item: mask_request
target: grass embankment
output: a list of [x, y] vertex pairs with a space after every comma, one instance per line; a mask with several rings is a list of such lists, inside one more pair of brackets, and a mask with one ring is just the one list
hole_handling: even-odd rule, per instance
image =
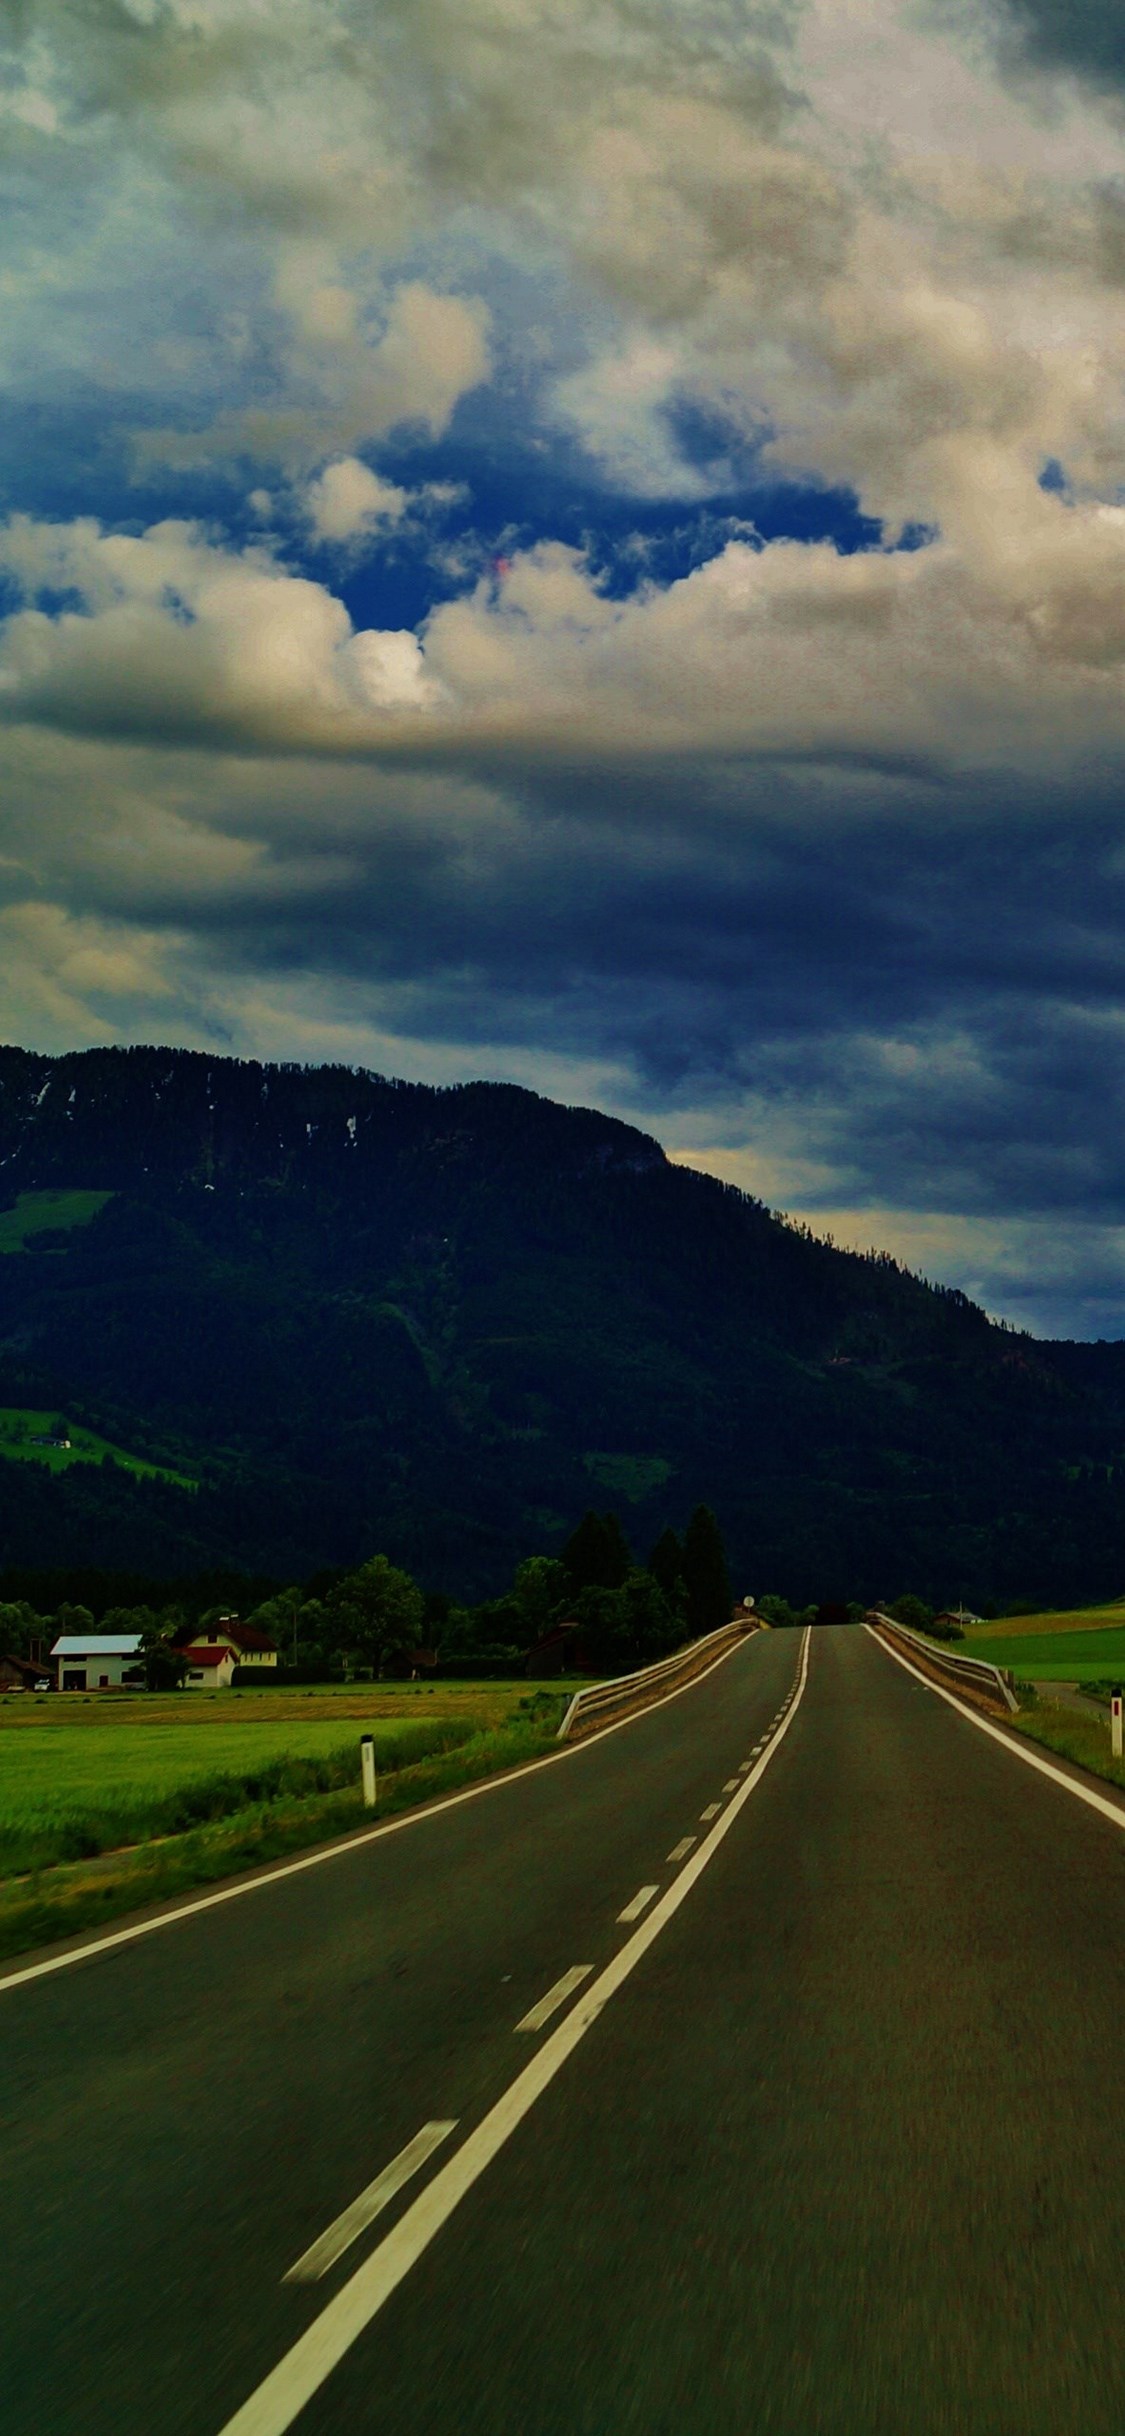
[[1060, 1703], [1037, 1699], [1033, 1705], [1023, 1709], [1011, 1722], [1024, 1735], [1125, 1791], [1125, 1760], [1112, 1758], [1108, 1713], [1105, 1721]]
[[556, 1692], [525, 1693], [519, 1708], [491, 1724], [470, 1714], [405, 1718], [362, 1718], [374, 1737], [380, 1784], [376, 1813], [364, 1809], [360, 1787], [358, 1733], [341, 1744], [339, 1722], [267, 1727], [221, 1722], [201, 1731], [199, 1726], [94, 1725], [69, 1733], [53, 1725], [0, 1734], [0, 1956], [9, 1956], [309, 1846], [533, 1757], [552, 1742], [561, 1705]]

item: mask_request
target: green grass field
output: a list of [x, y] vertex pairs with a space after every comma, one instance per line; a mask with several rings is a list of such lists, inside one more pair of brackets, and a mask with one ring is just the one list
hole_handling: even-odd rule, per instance
[[12, 1208], [0, 1212], [0, 1254], [17, 1254], [24, 1251], [29, 1240], [47, 1231], [67, 1231], [88, 1225], [113, 1196], [108, 1190], [40, 1190], [21, 1194]]
[[106, 1456], [136, 1475], [163, 1479], [188, 1488], [197, 1485], [189, 1475], [140, 1458], [81, 1425], [69, 1423], [70, 1448], [37, 1447], [33, 1442], [36, 1436], [49, 1433], [58, 1411], [33, 1408], [0, 1407], [0, 1459], [34, 1461], [60, 1472], [76, 1464], [100, 1463]]
[[0, 1880], [157, 1838], [173, 1837], [256, 1804], [297, 1804], [359, 1783], [360, 1734], [372, 1732], [380, 1777], [514, 1730], [532, 1730], [548, 1710], [553, 1723], [570, 1688], [523, 1683], [515, 1684], [345, 1687], [239, 1693], [31, 1698], [18, 1693], [0, 1702]]
[[956, 1645], [955, 1654], [963, 1654], [1011, 1668], [1029, 1680], [1064, 1681], [1125, 1678], [1125, 1626], [1114, 1630], [1076, 1631], [989, 1640], [975, 1633]]
[[1120, 1601], [1113, 1605], [1001, 1619], [975, 1628], [956, 1648], [965, 1654], [1011, 1668], [1031, 1681], [1110, 1680], [1125, 1676], [1125, 1607]]
[[[215, 1723], [202, 1732], [194, 1723], [93, 1727], [67, 1733], [47, 1725], [0, 1733], [0, 1878], [181, 1831], [256, 1801], [321, 1792], [360, 1778], [359, 1721], [346, 1733], [346, 1720]], [[476, 1731], [475, 1720], [414, 1715], [371, 1721], [380, 1772], [454, 1748]]]

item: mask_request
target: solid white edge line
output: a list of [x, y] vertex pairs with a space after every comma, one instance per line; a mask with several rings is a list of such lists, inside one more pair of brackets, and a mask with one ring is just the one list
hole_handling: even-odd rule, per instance
[[697, 1675], [631, 1714], [540, 1757], [490, 1777], [426, 1806], [421, 1806], [346, 1838], [185, 1903], [149, 1919], [93, 1939], [83, 1945], [0, 1976], [0, 1997], [10, 1990], [135, 1941], [292, 1876], [341, 1857], [377, 1839], [423, 1823], [453, 1807], [495, 1791], [541, 1769], [576, 1756], [700, 1685], [716, 1668], [759, 1638], [753, 1633], [722, 1652]]
[[220, 2431], [220, 2436], [282, 2436], [404, 2278], [515, 2130], [694, 1887], [779, 1749], [804, 1692], [808, 1674], [810, 1628], [806, 1627], [801, 1653], [798, 1690], [785, 1723], [700, 1848], [644, 1920], [486, 2116], [314, 2322]]
[[639, 1917], [659, 1890], [656, 1884], [641, 1886], [631, 1901], [617, 1916], [618, 1924], [630, 1923]]
[[889, 1656], [972, 1724], [1025, 1764], [1054, 1782], [1125, 1831], [1125, 1808], [1072, 1778], [1032, 1748], [1004, 1731], [928, 1676], [886, 1642], [874, 1627], [867, 1625], [866, 1629]]
[[385, 2207], [456, 2126], [457, 2119], [429, 2121], [332, 2222], [285, 2273], [283, 2283], [305, 2283], [319, 2280]]
[[515, 2026], [516, 2032], [535, 2032], [542, 2028], [551, 2015], [584, 1980], [589, 1977], [594, 1968], [593, 1964], [585, 1963], [569, 1968]]

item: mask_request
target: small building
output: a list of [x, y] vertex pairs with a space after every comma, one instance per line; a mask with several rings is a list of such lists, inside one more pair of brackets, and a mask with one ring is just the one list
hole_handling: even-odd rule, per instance
[[585, 1628], [576, 1620], [565, 1620], [555, 1625], [528, 1651], [523, 1670], [526, 1676], [533, 1679], [568, 1674], [584, 1674], [596, 1671], [592, 1666]]
[[187, 1662], [187, 1672], [185, 1680], [187, 1688], [217, 1689], [230, 1687], [237, 1659], [228, 1643], [210, 1644], [194, 1642], [181, 1651]]
[[144, 1682], [140, 1635], [103, 1635], [91, 1633], [61, 1636], [53, 1645], [50, 1656], [57, 1669], [57, 1686], [60, 1691], [88, 1691], [118, 1688], [124, 1684]]
[[206, 1626], [183, 1626], [175, 1636], [175, 1646], [195, 1663], [194, 1653], [201, 1648], [224, 1646], [233, 1651], [233, 1664], [261, 1668], [277, 1669], [279, 1660], [278, 1647], [269, 1634], [251, 1624], [244, 1624], [237, 1615], [227, 1615], [214, 1620]]
[[51, 1670], [40, 1660], [33, 1660], [13, 1653], [0, 1656], [0, 1693], [15, 1690], [42, 1691], [54, 1688]]

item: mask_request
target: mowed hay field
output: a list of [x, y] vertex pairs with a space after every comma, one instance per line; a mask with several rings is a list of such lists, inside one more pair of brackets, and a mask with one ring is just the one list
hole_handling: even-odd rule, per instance
[[520, 1684], [348, 1687], [342, 1690], [88, 1697], [14, 1695], [0, 1702], [0, 1879], [105, 1852], [148, 1839], [172, 1836], [251, 1804], [320, 1793], [359, 1780], [359, 1735], [372, 1732], [381, 1775], [458, 1747], [522, 1714], [538, 1687]]
[[1125, 1678], [1125, 1604], [1117, 1602], [1112, 1605], [1076, 1611], [1045, 1612], [1041, 1615], [1012, 1617], [975, 1627], [956, 1648], [966, 1654], [1009, 1667], [1030, 1680], [1057, 1681]]

